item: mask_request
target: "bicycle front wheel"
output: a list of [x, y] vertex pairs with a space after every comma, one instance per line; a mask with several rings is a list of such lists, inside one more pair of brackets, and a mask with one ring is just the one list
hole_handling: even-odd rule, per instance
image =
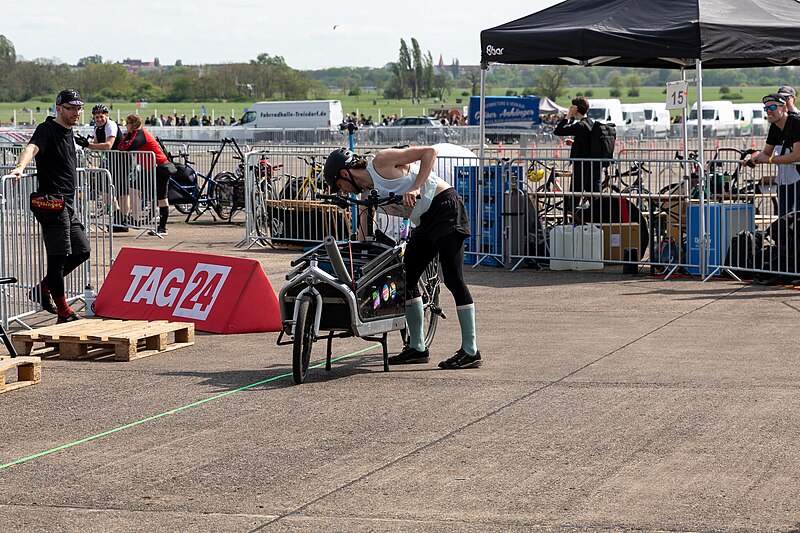
[[300, 301], [295, 328], [293, 350], [293, 376], [295, 384], [302, 384], [305, 379], [309, 365], [313, 342], [314, 342], [314, 332], [315, 304], [310, 295], [304, 295]]

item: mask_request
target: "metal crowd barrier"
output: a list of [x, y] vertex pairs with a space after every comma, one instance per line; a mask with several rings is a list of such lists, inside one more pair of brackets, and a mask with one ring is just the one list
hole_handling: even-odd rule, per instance
[[[715, 159], [706, 175], [706, 186], [701, 203], [695, 162], [676, 159], [616, 159], [602, 176], [603, 188], [597, 192], [571, 193], [571, 164], [568, 160], [551, 158], [485, 160], [483, 165], [454, 163], [457, 178], [455, 184], [469, 211], [473, 234], [467, 242], [466, 263], [516, 268], [523, 264], [554, 269], [575, 269], [602, 268], [604, 264], [622, 264], [634, 269], [649, 265], [651, 272], [670, 275], [677, 270], [706, 279], [713, 274], [747, 271], [750, 277], [762, 273], [790, 275], [797, 272], [796, 243], [793, 222], [778, 223], [777, 188], [774, 184], [774, 167], [763, 165], [750, 169], [737, 159]], [[766, 262], [758, 257], [765, 247], [776, 259]], [[592, 170], [591, 160], [584, 160]], [[700, 231], [701, 220], [706, 232]]]
[[263, 246], [306, 246], [320, 243], [327, 234], [342, 240], [350, 235], [352, 223], [351, 215], [336, 207], [324, 204], [315, 197], [320, 192], [324, 192], [324, 182], [321, 172], [328, 151], [302, 154], [291, 152], [270, 150], [250, 152], [246, 155], [245, 168], [245, 237], [238, 243], [249, 248], [257, 244]]
[[[46, 272], [46, 254], [42, 240], [40, 227], [29, 209], [30, 194], [36, 190], [35, 172], [28, 173], [17, 182], [5, 176], [13, 167], [0, 165], [0, 172], [3, 176], [0, 200], [0, 276], [17, 277], [17, 283], [3, 286], [0, 296], [0, 316], [6, 329], [12, 321], [28, 328], [25, 319], [41, 310], [38, 304], [28, 299], [28, 292], [41, 281]], [[110, 173], [104, 169], [80, 169], [78, 173], [75, 201], [76, 211], [84, 226], [92, 248], [90, 259], [65, 278], [66, 297], [70, 303], [82, 300], [86, 286], [92, 284], [96, 290], [105, 278], [114, 258], [112, 220], [106, 205], [106, 198], [115, 196]]]
[[[741, 164], [741, 150], [711, 149], [702, 204], [696, 161], [679, 159], [666, 148], [659, 152], [673, 157], [653, 158], [643, 151], [635, 153], [636, 158], [618, 158], [602, 171], [602, 189], [595, 192], [570, 192], [572, 166], [576, 163], [562, 157], [541, 157], [549, 151], [537, 151], [537, 157], [518, 158], [438, 157], [436, 173], [455, 187], [466, 203], [473, 233], [466, 242], [466, 263], [517, 268], [523, 265], [577, 270], [615, 264], [634, 270], [649, 268], [651, 273], [669, 276], [678, 271], [702, 278], [721, 273], [792, 274], [798, 270], [792, 224], [778, 224], [777, 195], [773, 166], [766, 165], [750, 168]], [[328, 149], [312, 152], [264, 150], [247, 153], [245, 186], [246, 204], [245, 236], [239, 245], [307, 245], [318, 243], [328, 232], [345, 239], [348, 220], [313, 198], [309, 162], [320, 164]], [[576, 231], [584, 232], [579, 241], [589, 249], [575, 250]], [[766, 253], [776, 256], [768, 262], [762, 256]], [[583, 160], [589, 170], [597, 167]], [[389, 219], [382, 226], [391, 231]], [[271, 170], [265, 175], [265, 162]]]

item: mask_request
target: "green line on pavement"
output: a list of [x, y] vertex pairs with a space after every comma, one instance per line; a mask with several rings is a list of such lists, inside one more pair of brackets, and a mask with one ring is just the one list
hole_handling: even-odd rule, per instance
[[[208, 402], [222, 398], [231, 394], [249, 389], [257, 386], [284, 378], [292, 376], [292, 373], [285, 373], [247, 385], [234, 389], [167, 411], [130, 423], [87, 437], [46, 450], [5, 464], [0, 465], [0, 470], [13, 466], [91, 441], [161, 418], [165, 416], [178, 413], [184, 410], [204, 404]], [[348, 358], [368, 351], [381, 345], [373, 345], [357, 351], [332, 359], [332, 362]], [[318, 368], [324, 366], [326, 362], [322, 362], [311, 366], [308, 368]]]

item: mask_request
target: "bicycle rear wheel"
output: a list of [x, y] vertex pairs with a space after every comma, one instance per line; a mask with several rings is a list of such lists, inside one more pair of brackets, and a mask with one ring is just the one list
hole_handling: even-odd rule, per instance
[[[439, 276], [439, 262], [437, 256], [426, 268], [418, 283], [418, 287], [422, 298], [423, 306], [423, 328], [425, 345], [428, 349], [433, 342], [436, 332], [441, 308], [439, 307], [441, 284]], [[410, 342], [410, 336], [407, 328], [400, 331], [405, 346]]]
[[243, 198], [238, 198], [238, 192], [243, 190], [244, 184], [238, 179], [234, 173], [225, 171], [220, 173], [215, 176], [213, 183], [209, 185], [209, 197], [216, 213], [222, 220], [229, 221], [237, 211], [243, 208]]

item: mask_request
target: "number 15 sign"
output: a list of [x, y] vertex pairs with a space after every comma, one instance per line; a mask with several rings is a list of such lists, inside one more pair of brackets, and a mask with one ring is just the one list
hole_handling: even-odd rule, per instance
[[666, 84], [666, 109], [682, 109], [687, 107], [688, 99], [688, 81], [678, 81], [676, 82], [670, 82]]

